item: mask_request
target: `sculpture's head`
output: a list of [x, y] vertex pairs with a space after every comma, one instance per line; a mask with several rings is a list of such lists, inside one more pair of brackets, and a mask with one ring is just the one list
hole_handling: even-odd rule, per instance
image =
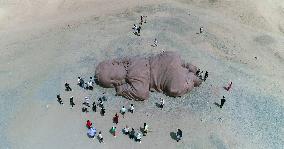
[[127, 72], [122, 62], [119, 62], [115, 60], [107, 60], [109, 61], [104, 61], [100, 63], [99, 64], [96, 68], [95, 76], [100, 85], [104, 87], [113, 87], [116, 85], [122, 84], [125, 80]]

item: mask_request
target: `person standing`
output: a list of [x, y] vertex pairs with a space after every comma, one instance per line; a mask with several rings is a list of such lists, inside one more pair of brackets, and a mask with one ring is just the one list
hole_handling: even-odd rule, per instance
[[70, 99], [70, 105], [73, 107], [75, 104], [73, 100], [73, 96], [71, 96]]
[[123, 130], [125, 135], [129, 135], [129, 128], [126, 124], [126, 126]]
[[143, 136], [147, 136], [146, 135], [148, 132], [149, 126], [145, 123], [144, 122], [143, 132]]
[[141, 27], [140, 25], [137, 29], [137, 35], [140, 36]]
[[129, 135], [129, 137], [130, 139], [134, 139], [135, 135], [135, 131], [133, 127]]
[[200, 27], [200, 34], [203, 33], [204, 30], [203, 27]]
[[154, 46], [157, 47], [157, 44], [158, 42], [156, 37], [154, 40]]
[[95, 100], [92, 104], [92, 109], [95, 113], [97, 109], [97, 106], [95, 102]]
[[161, 98], [160, 105], [161, 111], [164, 107], [165, 101], [163, 101], [165, 100]]
[[176, 141], [179, 142], [181, 140], [182, 136], [182, 132], [179, 128], [176, 134], [176, 138], [177, 136]]
[[199, 76], [200, 70], [199, 68], [196, 73], [196, 76]]
[[78, 85], [83, 88], [84, 86], [84, 80], [80, 77], [78, 77]]
[[116, 136], [116, 127], [114, 126], [112, 126], [111, 130], [111, 134], [112, 133], [115, 138]]
[[121, 110], [121, 113], [124, 119], [124, 115], [126, 112], [126, 108], [123, 106]]
[[204, 81], [206, 81], [206, 78], [207, 80], [209, 73], [208, 75], [208, 71], [206, 71], [204, 77]]
[[143, 22], [143, 16], [140, 16], [140, 23], [142, 26]]
[[89, 130], [92, 126], [92, 122], [89, 120], [87, 120], [86, 125], [86, 126]]
[[101, 109], [101, 115], [104, 116], [105, 114], [105, 108], [103, 106]]
[[226, 102], [225, 97], [224, 95], [223, 98], [221, 100], [220, 108], [222, 108], [225, 102]]

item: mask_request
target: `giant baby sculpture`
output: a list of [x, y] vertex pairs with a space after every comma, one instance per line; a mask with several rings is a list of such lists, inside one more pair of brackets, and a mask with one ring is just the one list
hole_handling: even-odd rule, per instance
[[190, 91], [195, 87], [200, 85], [202, 81], [198, 78], [195, 74], [197, 70], [196, 66], [183, 62], [178, 54], [174, 52], [163, 52], [163, 53], [145, 58], [146, 57], [136, 57], [116, 59], [110, 60], [106, 60], [100, 63], [96, 68], [95, 74], [98, 84], [104, 87], [114, 87], [116, 90], [116, 95], [120, 95], [126, 98], [136, 100], [144, 100], [149, 98], [149, 91], [156, 91], [165, 93], [167, 95], [175, 97], [183, 95]]

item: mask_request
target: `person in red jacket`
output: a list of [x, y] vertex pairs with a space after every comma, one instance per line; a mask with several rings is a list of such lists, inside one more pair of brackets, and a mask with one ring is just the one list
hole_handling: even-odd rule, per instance
[[113, 118], [113, 122], [117, 124], [118, 124], [118, 121], [119, 117], [117, 113], [116, 113], [114, 117]]
[[92, 126], [92, 122], [89, 120], [87, 120], [86, 125], [86, 126], [89, 130]]

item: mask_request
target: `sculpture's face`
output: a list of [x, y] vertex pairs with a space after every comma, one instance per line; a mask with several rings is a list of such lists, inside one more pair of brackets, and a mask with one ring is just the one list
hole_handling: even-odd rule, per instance
[[121, 84], [124, 82], [125, 82], [126, 75], [127, 73], [122, 63], [118, 63], [114, 61], [105, 61], [101, 63], [100, 63], [97, 68], [96, 72], [96, 76], [101, 85], [102, 85], [105, 87], [113, 87], [117, 84]]

